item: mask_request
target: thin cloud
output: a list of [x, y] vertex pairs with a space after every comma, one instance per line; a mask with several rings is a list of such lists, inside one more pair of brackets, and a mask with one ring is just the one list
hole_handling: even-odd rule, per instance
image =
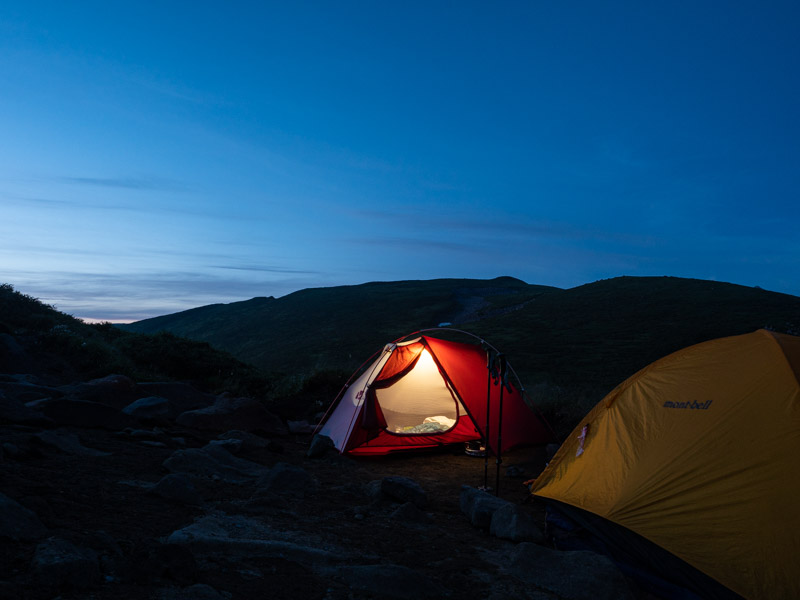
[[294, 274], [304, 274], [315, 275], [319, 273], [318, 271], [302, 270], [297, 270], [283, 267], [267, 266], [241, 266], [219, 265], [211, 265], [212, 268], [237, 271], [273, 273]]
[[76, 204], [74, 201], [39, 197], [29, 197], [14, 195], [5, 195], [4, 193], [3, 198], [8, 201], [23, 205], [28, 204], [35, 204], [53, 207], [59, 207], [68, 206]]
[[63, 183], [98, 187], [117, 188], [133, 190], [154, 191], [185, 191], [188, 189], [186, 185], [176, 181], [162, 178], [152, 177], [111, 177], [107, 178], [99, 177], [67, 176], [51, 178], [55, 181]]
[[409, 249], [426, 250], [442, 250], [452, 252], [467, 253], [479, 253], [484, 251], [479, 244], [414, 238], [410, 237], [381, 237], [379, 238], [358, 238], [349, 240], [353, 243], [364, 245]]
[[356, 213], [364, 217], [391, 223], [395, 225], [400, 224], [407, 227], [426, 228], [441, 230], [478, 232], [487, 238], [512, 235], [556, 238], [578, 240], [591, 240], [621, 243], [638, 246], [650, 246], [654, 242], [651, 236], [587, 229], [561, 223], [540, 222], [524, 222], [507, 219], [485, 219], [444, 216], [440, 214], [425, 215], [406, 213], [394, 211], [364, 210]]
[[141, 274], [97, 274], [63, 271], [39, 273], [17, 273], [14, 281], [9, 282], [19, 291], [34, 296], [64, 312], [80, 318], [115, 321], [133, 321], [178, 312], [205, 305], [241, 301], [261, 296], [280, 296], [305, 287], [310, 287], [322, 283], [311, 278], [252, 279], [246, 280], [212, 276], [194, 271]]

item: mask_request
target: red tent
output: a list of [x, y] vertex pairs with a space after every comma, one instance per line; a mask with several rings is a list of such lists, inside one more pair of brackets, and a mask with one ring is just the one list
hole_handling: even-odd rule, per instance
[[[500, 407], [501, 385], [489, 381], [487, 350], [479, 345], [452, 342], [423, 335], [412, 340], [388, 344], [366, 370], [341, 393], [316, 431], [330, 438], [339, 452], [357, 455], [380, 455], [396, 451], [429, 448], [450, 444], [484, 439], [487, 417], [487, 390], [490, 394], [489, 449], [496, 454]], [[501, 452], [525, 444], [548, 443], [552, 438], [550, 432], [525, 403], [519, 387], [509, 383], [503, 390]]]

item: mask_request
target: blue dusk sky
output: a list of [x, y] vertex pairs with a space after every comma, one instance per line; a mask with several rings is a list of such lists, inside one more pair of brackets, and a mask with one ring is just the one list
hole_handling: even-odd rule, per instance
[[80, 318], [131, 321], [208, 304], [290, 293], [301, 288], [408, 279], [514, 276], [531, 283], [567, 288], [614, 276], [668, 275], [723, 281], [800, 295], [800, 3], [760, 1], [512, 1], [146, 2], [41, 2], [25, 0], [0, 5], [0, 281]]

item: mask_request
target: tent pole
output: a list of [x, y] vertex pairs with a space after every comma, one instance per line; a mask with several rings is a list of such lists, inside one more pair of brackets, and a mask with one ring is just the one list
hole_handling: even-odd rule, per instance
[[502, 425], [503, 403], [503, 395], [504, 389], [507, 384], [508, 372], [508, 365], [505, 355], [499, 353], [498, 357], [500, 362], [500, 387], [499, 408], [497, 434], [496, 469], [496, 479], [495, 494], [499, 497], [500, 479], [500, 467], [502, 463]]
[[495, 357], [492, 349], [486, 347], [487, 357], [487, 393], [486, 416], [486, 423], [482, 443], [484, 447], [484, 482], [483, 489], [488, 490], [489, 439], [490, 417], [490, 406], [491, 390]]

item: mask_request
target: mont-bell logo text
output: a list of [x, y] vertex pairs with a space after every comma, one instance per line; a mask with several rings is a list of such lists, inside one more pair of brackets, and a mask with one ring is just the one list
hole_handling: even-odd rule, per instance
[[709, 400], [704, 402], [691, 401], [679, 402], [668, 401], [664, 402], [663, 407], [668, 408], [684, 409], [701, 410], [707, 410], [711, 405], [713, 401]]

